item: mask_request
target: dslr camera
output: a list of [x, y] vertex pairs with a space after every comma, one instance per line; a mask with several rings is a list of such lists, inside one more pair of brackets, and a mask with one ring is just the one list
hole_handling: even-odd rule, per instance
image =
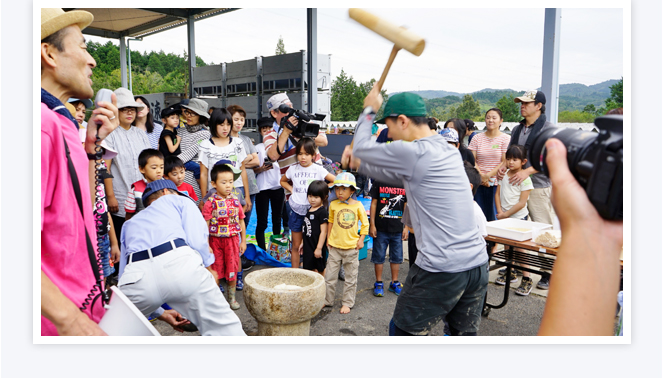
[[546, 141], [550, 138], [556, 138], [563, 142], [567, 150], [567, 160], [570, 170], [574, 177], [586, 191], [588, 197], [601, 216], [607, 220], [623, 220], [623, 115], [608, 115], [595, 118], [594, 124], [599, 128], [599, 133], [561, 128], [552, 128], [544, 131], [536, 137], [528, 154], [532, 167], [549, 177], [546, 161], [547, 153], [545, 146]]
[[[282, 113], [287, 113], [287, 116], [283, 117], [281, 121], [281, 127], [285, 127], [292, 131], [292, 135], [297, 138], [308, 137], [314, 138], [317, 137], [320, 127], [320, 125], [315, 123], [311, 123], [310, 120], [319, 121], [323, 121], [327, 115], [317, 113], [313, 114], [308, 113], [302, 110], [298, 110], [291, 108], [284, 104], [281, 104], [278, 109]], [[288, 120], [292, 115], [299, 121], [296, 127]]]

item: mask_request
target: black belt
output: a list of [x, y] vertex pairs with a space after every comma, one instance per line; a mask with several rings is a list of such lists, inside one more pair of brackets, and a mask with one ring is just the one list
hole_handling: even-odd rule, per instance
[[127, 257], [127, 264], [131, 262], [135, 262], [145, 260], [150, 258], [150, 250], [152, 257], [156, 257], [173, 249], [187, 245], [184, 239], [179, 238], [172, 241], [167, 242], [153, 248], [145, 250], [131, 254]]

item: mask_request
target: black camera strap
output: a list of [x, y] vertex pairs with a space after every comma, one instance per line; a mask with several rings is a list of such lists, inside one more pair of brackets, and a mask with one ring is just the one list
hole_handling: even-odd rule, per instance
[[[85, 302], [80, 308], [82, 310], [86, 309], [86, 308], [89, 303], [95, 297], [94, 292], [98, 285], [100, 289], [101, 276], [100, 278], [99, 268], [94, 250], [88, 231], [84, 224], [84, 228], [85, 232], [87, 249], [90, 262], [96, 283]], [[68, 168], [78, 206], [83, 220], [85, 220], [83, 209], [83, 204], [80, 183], [71, 157], [69, 148], [63, 133], [63, 138], [68, 165]], [[100, 292], [97, 296], [101, 296]]]

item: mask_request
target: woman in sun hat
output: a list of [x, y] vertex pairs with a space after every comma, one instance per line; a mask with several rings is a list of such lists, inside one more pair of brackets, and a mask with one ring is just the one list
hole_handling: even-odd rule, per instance
[[124, 204], [132, 184], [143, 179], [138, 167], [138, 156], [143, 150], [151, 147], [146, 133], [133, 125], [139, 111], [146, 106], [134, 100], [134, 96], [128, 89], [121, 87], [115, 90], [119, 112], [118, 117], [121, 125], [107, 138], [108, 146], [118, 152], [117, 156], [106, 162], [112, 176], [112, 186], [107, 185], [107, 197], [109, 209], [111, 213], [117, 238], [120, 240], [120, 234], [126, 215], [124, 207], [119, 204]]
[[[202, 198], [205, 193], [201, 193], [198, 178], [200, 178], [200, 171], [199, 165], [197, 173], [189, 169], [199, 163], [198, 162], [199, 145], [203, 141], [211, 138], [211, 134], [207, 128], [206, 124], [210, 117], [208, 113], [208, 105], [203, 99], [189, 99], [187, 104], [180, 103], [184, 115], [186, 119], [186, 127], [177, 129], [177, 134], [182, 139], [180, 143], [181, 154], [177, 157], [184, 162], [186, 169], [185, 178], [185, 182], [191, 185], [194, 189], [198, 198]], [[195, 163], [193, 165], [188, 163]]]

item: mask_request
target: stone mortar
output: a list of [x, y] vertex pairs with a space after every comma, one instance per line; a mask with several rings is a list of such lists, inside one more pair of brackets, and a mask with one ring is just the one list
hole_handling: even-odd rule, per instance
[[[248, 274], [244, 279], [244, 301], [249, 312], [258, 321], [259, 329], [259, 335], [264, 336], [272, 335], [277, 336], [309, 336], [310, 319], [317, 315], [324, 303], [325, 291], [325, 283], [322, 275], [308, 270], [287, 268], [273, 268], [255, 271]], [[283, 284], [296, 285], [304, 288], [295, 291], [274, 289], [276, 285]]]

